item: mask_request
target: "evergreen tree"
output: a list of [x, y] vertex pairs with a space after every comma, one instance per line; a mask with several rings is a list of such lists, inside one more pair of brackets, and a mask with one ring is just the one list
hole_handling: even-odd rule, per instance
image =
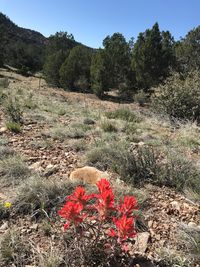
[[103, 96], [104, 91], [107, 91], [112, 88], [119, 89], [120, 93], [123, 91], [128, 91], [130, 88], [130, 82], [132, 78], [133, 73], [131, 71], [131, 48], [127, 42], [122, 34], [118, 33], [114, 33], [111, 37], [107, 36], [103, 41], [104, 49], [96, 53], [93, 57], [91, 68], [91, 85], [93, 90], [99, 97]]
[[185, 38], [178, 42], [177, 42], [176, 46], [176, 50], [177, 64], [179, 68], [180, 71], [184, 71], [187, 72], [191, 71], [195, 69], [200, 69], [200, 26], [196, 27], [198, 28], [195, 28], [188, 33]]
[[69, 90], [77, 90], [79, 91], [84, 89], [85, 90], [89, 88], [90, 84], [90, 76], [91, 54], [91, 50], [80, 45], [73, 48], [63, 64], [60, 69], [60, 83], [64, 89]]
[[63, 53], [62, 51], [58, 51], [50, 55], [46, 58], [46, 60], [43, 71], [45, 75], [47, 83], [53, 86], [59, 87], [60, 85], [60, 81], [59, 83], [60, 78], [59, 71], [64, 61], [67, 56], [67, 53]]
[[131, 52], [129, 44], [127, 43], [123, 35], [119, 33], [115, 33], [111, 36], [112, 37], [108, 36], [103, 40], [103, 44], [105, 51], [105, 56], [108, 60], [109, 67], [108, 65], [108, 67], [110, 79], [110, 84], [112, 88], [118, 88], [121, 83], [126, 83], [128, 80], [129, 75], [130, 71], [131, 61]]
[[104, 91], [107, 91], [110, 87], [110, 81], [109, 68], [108, 70], [109, 64], [108, 59], [107, 59], [105, 54], [105, 50], [100, 50], [94, 54], [92, 58], [91, 66], [90, 70], [91, 78], [91, 87], [94, 93], [100, 98], [102, 98], [104, 94]]
[[169, 73], [169, 68], [174, 68], [176, 62], [175, 51], [175, 43], [174, 39], [169, 31], [163, 31], [162, 34], [162, 51], [163, 49], [162, 56], [162, 65], [164, 79]]
[[133, 71], [135, 72], [138, 85], [138, 87], [146, 90], [152, 86], [157, 84], [164, 78], [165, 78], [168, 72], [169, 68], [172, 63], [174, 59], [173, 44], [173, 39], [168, 31], [161, 34], [158, 23], [155, 23], [151, 30], [147, 30], [143, 33], [139, 34], [138, 38], [133, 50], [132, 65]]
[[63, 53], [69, 52], [75, 45], [77, 45], [72, 34], [67, 34], [69, 33], [65, 32], [60, 31], [62, 32], [57, 32], [53, 35], [52, 35], [48, 38], [48, 42], [47, 46], [46, 51], [47, 56], [56, 52], [60, 51]]

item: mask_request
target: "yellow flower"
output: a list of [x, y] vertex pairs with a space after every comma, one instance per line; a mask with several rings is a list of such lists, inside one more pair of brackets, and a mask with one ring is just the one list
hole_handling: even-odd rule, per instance
[[6, 208], [10, 208], [11, 207], [11, 203], [9, 202], [5, 202], [4, 207]]

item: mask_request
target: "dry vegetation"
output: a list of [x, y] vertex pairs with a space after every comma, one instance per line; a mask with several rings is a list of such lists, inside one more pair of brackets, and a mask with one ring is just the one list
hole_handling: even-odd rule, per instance
[[[137, 227], [139, 233], [149, 233], [149, 238], [143, 251], [138, 246], [132, 252], [133, 266], [151, 261], [153, 266], [196, 266], [200, 258], [199, 230], [200, 220], [199, 210], [200, 196], [200, 128], [194, 123], [172, 123], [150, 112], [147, 108], [136, 104], [119, 104], [108, 101], [98, 100], [94, 95], [77, 93], [68, 93], [61, 90], [49, 88], [43, 80], [39, 89], [39, 80], [35, 77], [26, 78], [19, 75], [1, 70], [2, 76], [7, 77], [0, 86], [0, 227], [0, 266], [37, 266], [46, 267], [79, 266], [80, 262], [76, 261], [77, 251], [70, 252], [67, 248], [71, 238], [63, 234], [62, 223], [57, 215], [58, 210], [64, 202], [66, 196], [72, 192], [76, 185], [70, 182], [68, 178], [70, 172], [77, 167], [86, 165], [95, 166], [102, 170], [106, 170], [110, 175], [115, 192], [118, 197], [128, 194], [134, 195], [139, 201], [141, 213], [138, 218]], [[94, 251], [88, 247], [88, 266], [108, 266], [105, 262], [94, 259]], [[12, 202], [9, 209], [3, 205], [7, 202]], [[90, 185], [85, 185], [88, 191], [95, 189]]]

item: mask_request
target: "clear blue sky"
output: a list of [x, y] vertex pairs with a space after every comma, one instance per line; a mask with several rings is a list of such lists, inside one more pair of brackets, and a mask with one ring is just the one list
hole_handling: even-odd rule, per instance
[[169, 30], [176, 39], [184, 36], [190, 30], [200, 24], [200, 0], [0, 0], [0, 11], [4, 13], [19, 26], [39, 31], [46, 36], [53, 34], [57, 31], [66, 31], [73, 34], [76, 40], [81, 42], [89, 46], [97, 48], [102, 45], [102, 41], [107, 35], [111, 35], [115, 32], [122, 32], [128, 41], [132, 37], [136, 38], [139, 32], [141, 32], [152, 26], [157, 20], [161, 30]]

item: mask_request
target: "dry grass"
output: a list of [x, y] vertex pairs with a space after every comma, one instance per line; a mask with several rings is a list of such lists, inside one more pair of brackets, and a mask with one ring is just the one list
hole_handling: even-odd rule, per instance
[[17, 156], [12, 156], [14, 157], [8, 157], [4, 159], [0, 160], [0, 174], [1, 174], [0, 178], [1, 182], [5, 185], [16, 185], [20, 183], [24, 180], [28, 178], [31, 174], [31, 172], [27, 165], [25, 164], [21, 158]]

